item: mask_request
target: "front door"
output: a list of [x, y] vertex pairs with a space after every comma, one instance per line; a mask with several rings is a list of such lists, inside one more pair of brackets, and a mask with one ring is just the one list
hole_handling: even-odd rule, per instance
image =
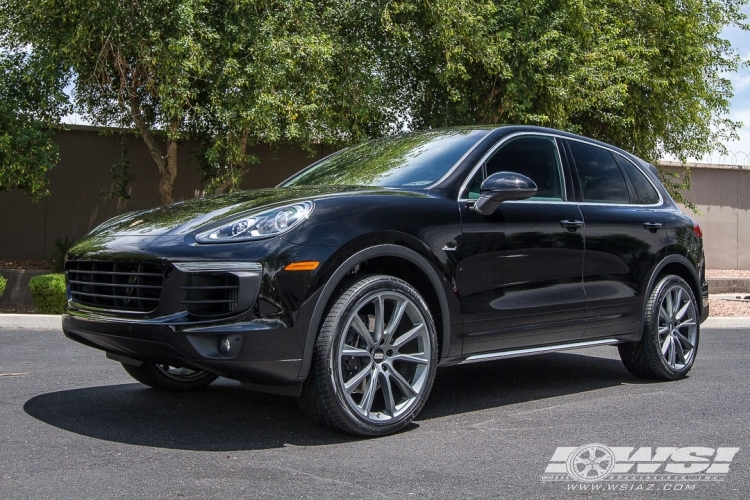
[[[552, 344], [579, 339], [583, 333], [586, 311], [582, 278], [584, 249], [584, 235], [583, 220], [577, 203], [567, 201], [565, 178], [556, 143], [553, 137], [539, 135], [522, 135], [503, 142], [486, 156], [462, 192], [459, 202], [464, 230], [457, 249], [459, 261], [456, 286], [460, 301], [464, 327], [464, 354], [480, 353], [546, 343]], [[502, 203], [492, 215], [484, 216], [473, 210], [481, 182], [486, 176], [499, 171], [510, 171], [520, 173], [534, 180], [538, 187], [537, 195], [528, 200]]]

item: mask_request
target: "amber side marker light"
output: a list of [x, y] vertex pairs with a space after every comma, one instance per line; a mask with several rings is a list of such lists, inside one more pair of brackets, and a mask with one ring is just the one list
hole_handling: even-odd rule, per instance
[[286, 271], [312, 271], [316, 269], [319, 265], [319, 261], [304, 261], [302, 262], [297, 262], [289, 264], [285, 268]]

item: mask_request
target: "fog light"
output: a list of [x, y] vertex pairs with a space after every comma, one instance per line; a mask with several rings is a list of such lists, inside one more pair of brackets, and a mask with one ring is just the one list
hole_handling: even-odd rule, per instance
[[228, 356], [232, 356], [236, 355], [239, 351], [241, 347], [242, 341], [242, 336], [238, 335], [234, 335], [221, 338], [219, 342], [219, 350], [222, 355]]

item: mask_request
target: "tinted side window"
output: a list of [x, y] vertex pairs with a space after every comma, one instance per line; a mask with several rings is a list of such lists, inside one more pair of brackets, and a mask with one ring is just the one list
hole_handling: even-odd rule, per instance
[[630, 203], [630, 199], [626, 181], [613, 156], [608, 150], [576, 141], [568, 141], [575, 161], [582, 188], [584, 202], [611, 203], [619, 203], [626, 204]]
[[505, 171], [520, 173], [530, 178], [537, 184], [538, 190], [536, 196], [529, 199], [536, 200], [563, 200], [564, 192], [561, 173], [561, 165], [558, 154], [557, 147], [553, 138], [536, 136], [522, 136], [508, 141], [497, 150], [493, 154], [477, 172], [470, 183], [464, 196], [471, 199], [479, 198], [479, 189], [482, 181], [488, 176], [496, 172]]
[[659, 196], [656, 190], [645, 176], [642, 171], [631, 162], [620, 155], [620, 163], [627, 175], [635, 192], [635, 196], [634, 203], [648, 205], [659, 203]]

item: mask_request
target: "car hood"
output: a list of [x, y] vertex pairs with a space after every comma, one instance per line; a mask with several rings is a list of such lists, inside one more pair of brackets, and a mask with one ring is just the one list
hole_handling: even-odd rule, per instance
[[401, 194], [390, 190], [372, 187], [334, 186], [305, 186], [301, 187], [275, 188], [246, 191], [191, 200], [152, 209], [124, 214], [104, 223], [92, 231], [91, 235], [104, 236], [128, 235], [143, 236], [177, 235], [189, 233], [209, 224], [224, 220], [250, 212], [256, 212], [304, 200], [316, 200], [336, 196], [345, 196], [376, 193]]

